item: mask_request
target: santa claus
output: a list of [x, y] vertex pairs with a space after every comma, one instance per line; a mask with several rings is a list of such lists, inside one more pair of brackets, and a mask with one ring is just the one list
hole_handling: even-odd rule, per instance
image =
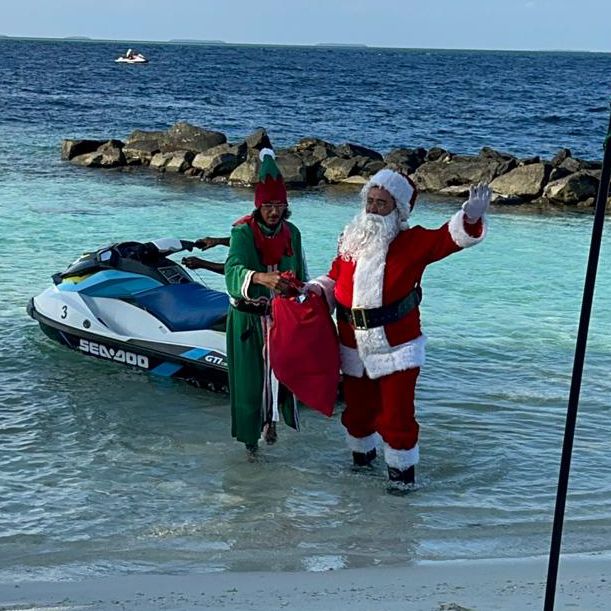
[[416, 188], [409, 178], [389, 169], [383, 169], [374, 175], [362, 189], [362, 210], [345, 228], [339, 239], [338, 254], [328, 274], [309, 283], [322, 289], [330, 303], [336, 306], [346, 407], [342, 419], [355, 467], [366, 467], [375, 459], [378, 438], [382, 438], [391, 492], [406, 492], [415, 484], [415, 466], [419, 460], [418, 434], [420, 429], [415, 416], [414, 394], [417, 378], [425, 357], [425, 337], [421, 332], [419, 305], [422, 296], [420, 282], [427, 265], [480, 242], [486, 235], [485, 214], [489, 206], [491, 191], [485, 183], [471, 187], [469, 198], [449, 221], [437, 229], [428, 229], [421, 226], [410, 227], [408, 222], [416, 197]]

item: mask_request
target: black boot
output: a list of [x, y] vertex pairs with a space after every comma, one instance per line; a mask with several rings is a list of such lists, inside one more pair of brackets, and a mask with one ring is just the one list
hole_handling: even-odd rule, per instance
[[264, 425], [263, 430], [263, 437], [265, 441], [268, 445], [272, 445], [276, 443], [278, 437], [277, 433], [276, 424], [275, 422], [269, 422]]
[[252, 444], [245, 444], [246, 452], [246, 454], [248, 462], [255, 462], [257, 461], [258, 453], [258, 445], [259, 444], [256, 443]]
[[376, 449], [374, 448], [367, 453], [359, 452], [352, 452], [353, 462], [354, 467], [366, 467], [370, 466], [372, 461], [376, 458], [377, 454]]
[[387, 490], [390, 494], [401, 495], [407, 494], [411, 490], [413, 489], [415, 482], [415, 467], [412, 466], [404, 470], [388, 466], [388, 476], [389, 480]]

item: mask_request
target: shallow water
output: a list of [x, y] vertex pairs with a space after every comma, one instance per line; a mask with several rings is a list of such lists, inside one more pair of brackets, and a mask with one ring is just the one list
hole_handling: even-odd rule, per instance
[[[260, 464], [246, 463], [241, 445], [230, 440], [227, 397], [84, 358], [52, 343], [25, 314], [24, 304], [79, 252], [114, 239], [146, 239], [164, 234], [189, 238], [221, 232], [248, 204], [248, 193], [198, 184], [179, 189], [146, 176], [105, 175], [80, 169], [66, 179], [81, 193], [74, 207], [53, 207], [59, 183], [32, 182], [10, 201], [1, 196], [11, 267], [3, 256], [0, 367], [4, 382], [0, 391], [3, 477], [0, 486], [1, 578], [163, 570], [319, 569], [397, 563], [413, 560], [527, 556], [545, 553], [548, 543], [582, 281], [591, 216], [547, 217], [493, 213], [488, 240], [483, 245], [432, 266], [425, 276], [423, 318], [429, 340], [428, 361], [420, 378], [418, 407], [422, 429], [421, 489], [405, 499], [384, 494], [385, 473], [381, 463], [370, 473], [353, 473], [337, 415], [329, 420], [304, 410], [300, 434], [281, 427], [278, 446], [264, 449]], [[611, 510], [607, 424], [609, 413], [609, 285], [604, 273], [609, 251], [605, 246], [584, 381], [564, 546], [566, 552], [608, 549]], [[294, 195], [294, 219], [302, 229], [313, 274], [323, 272], [332, 255], [334, 236], [353, 212], [354, 197], [325, 193]], [[429, 227], [441, 223], [457, 206], [423, 200], [415, 218]], [[99, 202], [118, 202], [120, 192], [129, 205], [102, 209]], [[201, 276], [220, 288], [217, 278]]]
[[[250, 191], [169, 179], [150, 172], [99, 172], [59, 163], [57, 142], [71, 122], [67, 112], [60, 123], [45, 124], [46, 109], [55, 121], [51, 105], [32, 112], [32, 126], [2, 116], [3, 147], [20, 145], [13, 160], [3, 159], [0, 176], [0, 224], [3, 230], [0, 263], [0, 465], [0, 579], [6, 581], [33, 577], [58, 579], [95, 574], [272, 569], [321, 569], [396, 564], [410, 561], [534, 556], [548, 551], [568, 391], [592, 216], [576, 214], [550, 216], [493, 210], [487, 242], [430, 267], [424, 278], [423, 322], [429, 341], [427, 362], [420, 377], [417, 403], [421, 427], [420, 489], [404, 499], [386, 495], [383, 464], [366, 473], [353, 473], [337, 413], [331, 420], [304, 410], [300, 434], [281, 426], [279, 444], [263, 450], [260, 463], [246, 463], [241, 445], [230, 440], [227, 397], [82, 357], [50, 342], [24, 312], [27, 300], [50, 284], [50, 277], [84, 251], [112, 241], [164, 237], [192, 238], [226, 233], [231, 221], [251, 208]], [[611, 456], [608, 429], [611, 389], [609, 374], [611, 325], [608, 230], [604, 238], [582, 391], [563, 546], [564, 553], [608, 550], [611, 532]], [[295, 221], [301, 228], [312, 274], [323, 273], [333, 255], [337, 233], [356, 210], [355, 192], [329, 189], [291, 195]], [[460, 203], [421, 197], [413, 221], [433, 228], [445, 221]], [[201, 274], [213, 287], [222, 288], [222, 279]], [[173, 91], [166, 94], [178, 105], [183, 98]], [[74, 92], [66, 94], [70, 105], [79, 101]], [[220, 248], [209, 253], [221, 261], [224, 253]]]

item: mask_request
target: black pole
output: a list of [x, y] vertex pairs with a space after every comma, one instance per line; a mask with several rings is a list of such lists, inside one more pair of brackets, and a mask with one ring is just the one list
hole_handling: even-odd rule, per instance
[[596, 204], [590, 249], [583, 295], [568, 405], [557, 493], [553, 527], [550, 549], [544, 611], [553, 611], [561, 545], [563, 524], [575, 428], [586, 347], [599, 255], [611, 174], [611, 116], [605, 141], [602, 169]]

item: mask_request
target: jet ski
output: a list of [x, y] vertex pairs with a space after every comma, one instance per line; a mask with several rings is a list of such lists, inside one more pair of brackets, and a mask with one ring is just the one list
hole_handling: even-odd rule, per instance
[[195, 243], [176, 239], [164, 239], [151, 242], [125, 242], [112, 244], [82, 255], [64, 271], [53, 275], [53, 285], [29, 301], [27, 311], [39, 324], [44, 333], [52, 339], [87, 356], [128, 366], [157, 375], [182, 379], [201, 387], [226, 392], [228, 383], [225, 329], [229, 299], [227, 294], [210, 288], [194, 280], [184, 267], [170, 259], [168, 255], [193, 248]]
[[114, 62], [118, 63], [139, 64], [148, 63], [148, 61], [143, 54], [129, 49], [126, 54], [118, 57]]

